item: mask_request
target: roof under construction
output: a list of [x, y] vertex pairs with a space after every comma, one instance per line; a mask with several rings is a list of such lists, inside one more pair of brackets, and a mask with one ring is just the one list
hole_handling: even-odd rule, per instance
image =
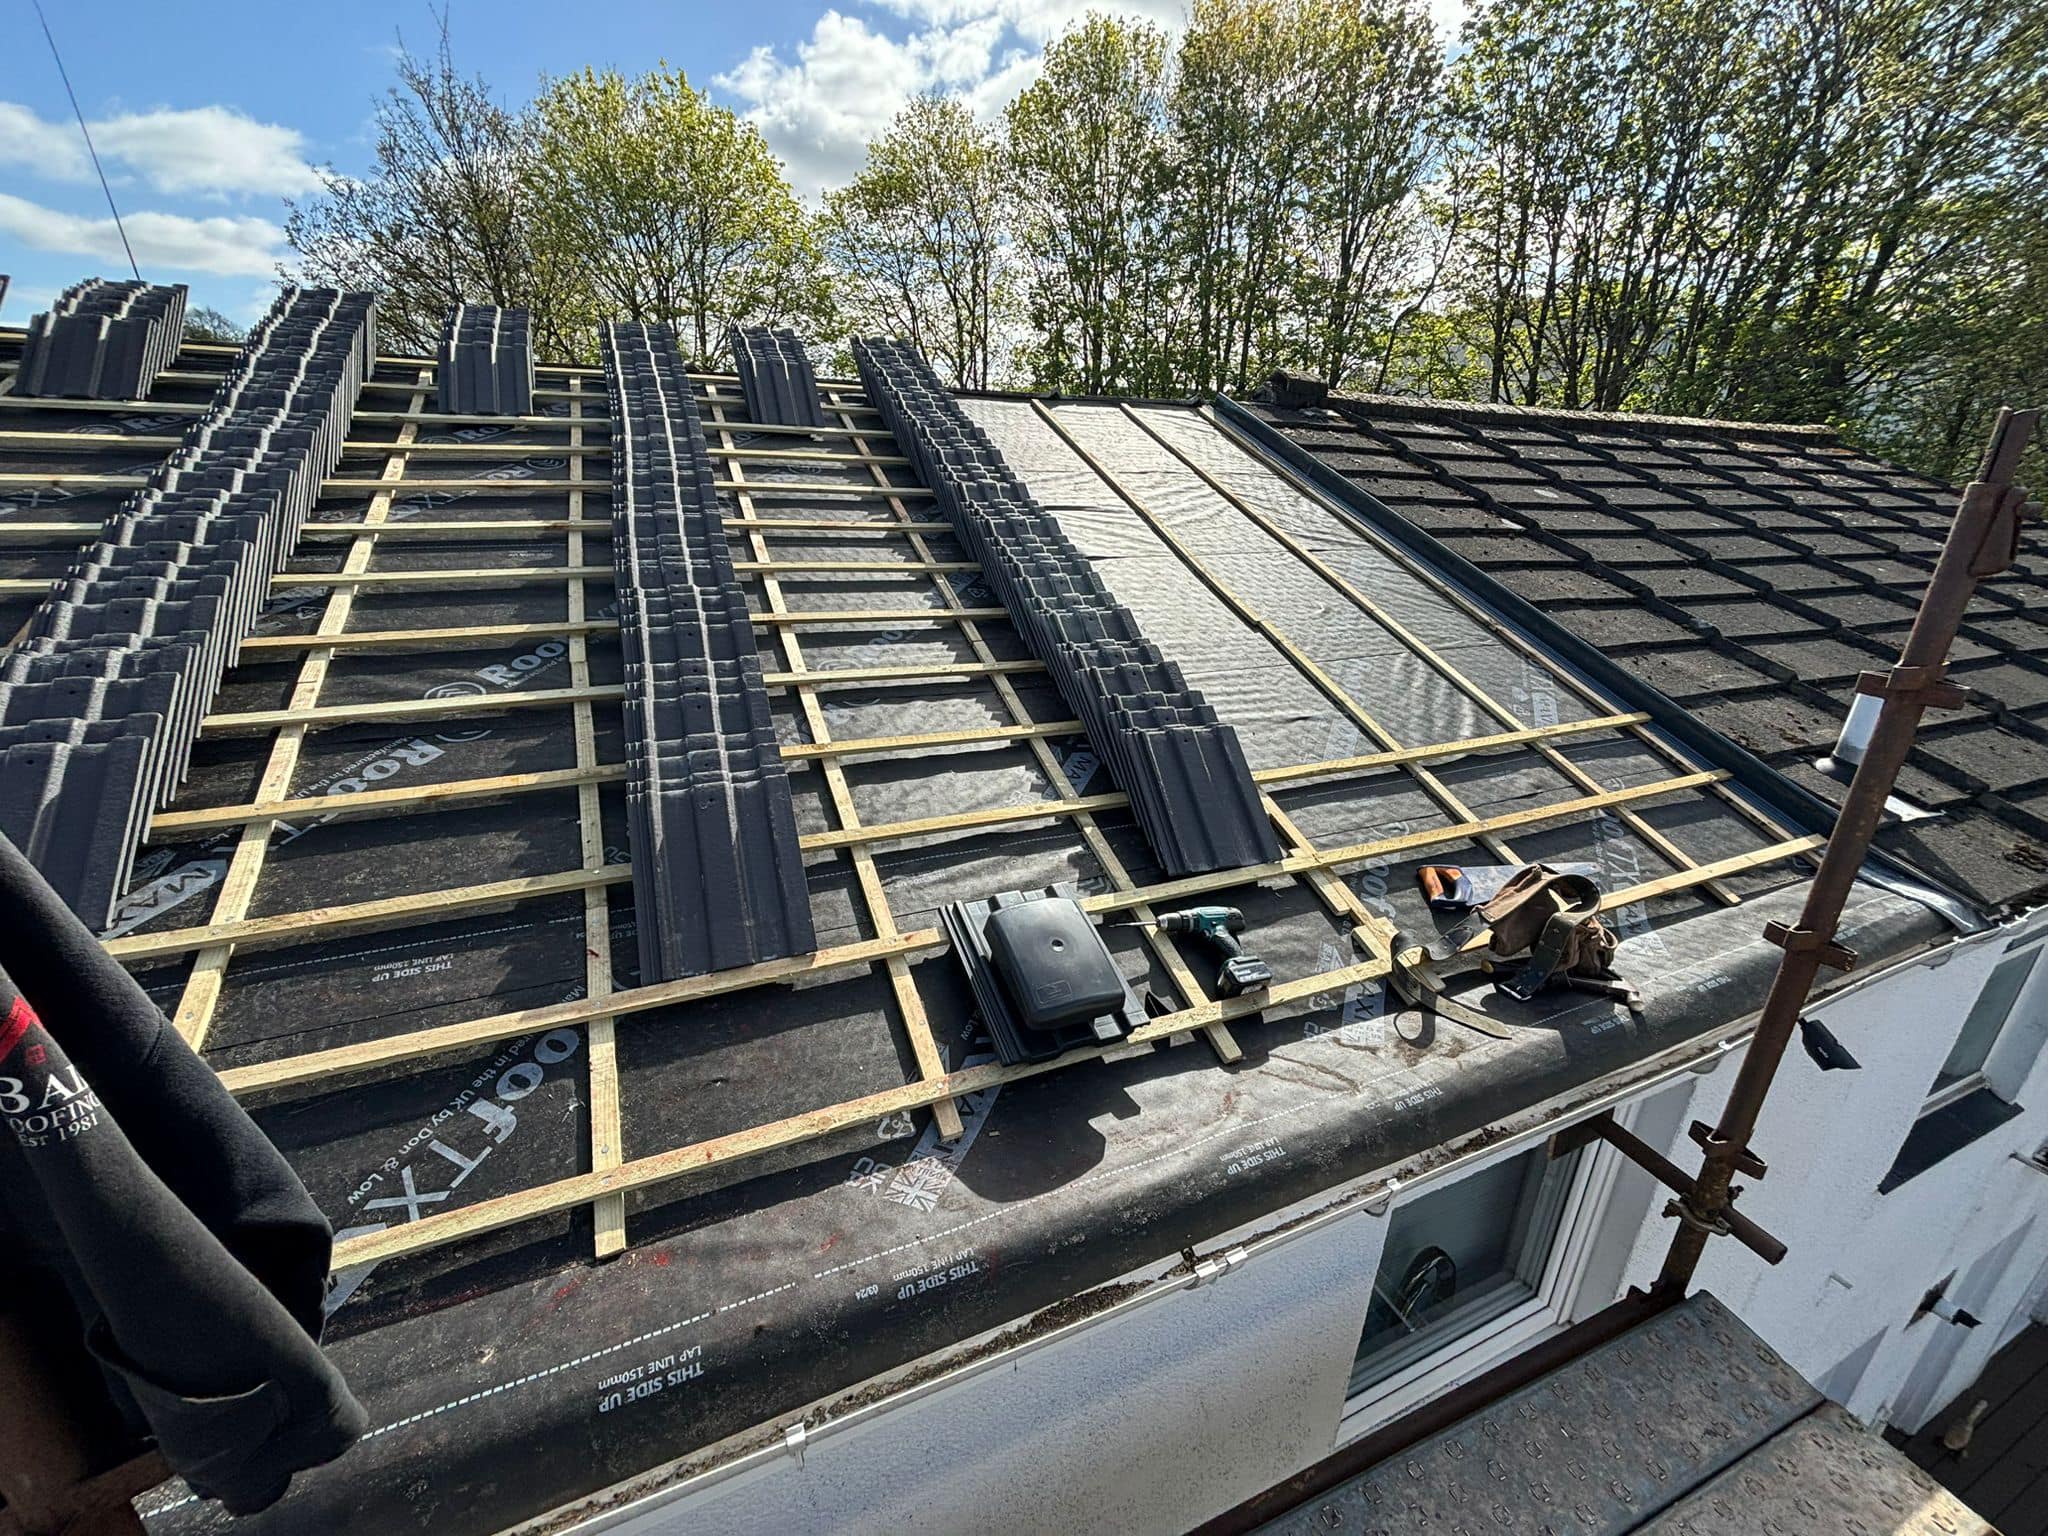
[[[1832, 749], [1859, 675], [1895, 662], [1953, 517], [1955, 490], [1854, 451], [1823, 428], [1702, 422], [1344, 396], [1314, 408], [1254, 407], [1261, 419], [1383, 507], [1655, 688], [1828, 804], [1839, 803], [1844, 785], [1814, 767]], [[1940, 817], [1893, 822], [1878, 844], [1986, 908], [2034, 906], [2048, 886], [2048, 568], [2025, 552], [2010, 570], [1984, 583], [1952, 649], [1950, 676], [1971, 691], [1965, 708], [1928, 715], [1898, 785], [1900, 797]]]
[[[1794, 920], [1820, 836], [1781, 780], [1751, 770], [1548, 649], [1218, 411], [1179, 404], [959, 396], [959, 405], [1120, 605], [1236, 734], [1280, 854], [1252, 867], [1171, 875], [1020, 623], [858, 383], [820, 380], [823, 427], [750, 420], [737, 376], [689, 376], [794, 804], [816, 951], [643, 986], [632, 891], [608, 391], [598, 369], [540, 366], [528, 416], [442, 414], [433, 359], [384, 356], [360, 392], [340, 463], [203, 722], [183, 789], [157, 814], [107, 940], [291, 1159], [340, 1233], [329, 1345], [377, 1427], [348, 1457], [306, 1477], [258, 1527], [492, 1530], [779, 1417], [1354, 1179], [1395, 1176], [1678, 1070], [1741, 1030], [1777, 962], [1762, 923]], [[1209, 955], [1145, 925], [1104, 929], [1122, 973], [1157, 1009], [1127, 1040], [1017, 1067], [995, 1061], [937, 916], [946, 903], [1072, 883], [1093, 915], [1131, 922], [1194, 898], [1238, 905], [1277, 981], [1257, 996], [1216, 997]], [[1641, 1010], [1564, 991], [1516, 1005], [1474, 973], [1451, 982], [1478, 1025], [1406, 1008], [1385, 986], [1404, 935], [1433, 932], [1415, 869], [1455, 861], [1595, 863]], [[205, 404], [234, 349], [189, 346], [140, 403], [22, 399], [0, 390], [0, 638], [6, 637]], [[1929, 942], [1947, 925], [1899, 879], [1859, 886], [1841, 935], [1869, 964]], [[204, 1512], [164, 1495], [157, 1529], [200, 1528]]]

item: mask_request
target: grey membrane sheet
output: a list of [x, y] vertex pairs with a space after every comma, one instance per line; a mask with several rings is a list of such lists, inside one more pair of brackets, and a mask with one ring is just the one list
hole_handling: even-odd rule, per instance
[[[924, 1115], [893, 1116], [628, 1200], [628, 1252], [596, 1265], [587, 1208], [339, 1276], [328, 1339], [377, 1430], [337, 1465], [306, 1478], [250, 1530], [492, 1531], [1146, 1265], [1352, 1177], [1387, 1169], [1718, 1030], [1757, 1006], [1776, 954], [1755, 935], [1797, 908], [1799, 871], [1780, 863], [1730, 881], [1749, 901], [1728, 911], [1689, 891], [1623, 911], [1623, 968], [1649, 997], [1639, 1020], [1599, 1003], [1503, 1015], [1505, 1041], [1391, 1011], [1379, 985], [1331, 991], [1233, 1025], [1245, 1060], [1225, 1069], [1202, 1040], [1015, 1083], [961, 1105], [968, 1134], [939, 1145]], [[360, 1086], [297, 1091], [256, 1109], [341, 1232], [396, 1226], [588, 1168], [588, 1043], [576, 1028], [494, 1044]], [[583, 901], [572, 895], [400, 929], [238, 952], [228, 968], [207, 1056], [223, 1069], [582, 995]], [[631, 1016], [616, 1026], [625, 1156], [631, 1159], [902, 1084], [917, 1070], [885, 975], [874, 971]], [[1367, 735], [1239, 620], [1025, 407], [1006, 401], [988, 424], [1037, 491], [1269, 768], [1373, 749]], [[1215, 570], [1407, 745], [1492, 731], [1497, 722], [1420, 670], [1403, 686], [1404, 653], [1115, 408], [1059, 406], [1060, 415]], [[290, 823], [274, 834], [254, 910], [265, 914], [574, 869], [580, 857], [575, 793], [552, 792], [426, 816]], [[1525, 720], [1570, 719], [1593, 709], [1184, 411], [1144, 408], [1144, 419], [1297, 536]], [[572, 766], [569, 711], [536, 709], [410, 726], [351, 726], [311, 733], [290, 793], [308, 796]], [[1051, 817], [878, 845], [875, 866], [900, 929], [927, 928], [943, 902], [1070, 879], [1100, 889], [1104, 875], [1072, 820]], [[809, 669], [965, 662], [975, 654], [945, 604], [989, 605], [972, 571], [792, 575], [782, 585], [792, 608], [927, 612], [927, 620], [801, 629], [796, 654]], [[1012, 743], [847, 761], [857, 814], [870, 825], [1050, 800], [1055, 790], [1031, 751]], [[422, 429], [422, 442], [530, 449], [507, 459], [433, 455], [412, 472], [509, 481], [511, 494], [404, 493], [395, 522], [561, 518], [567, 506], [567, 401], [541, 399], [559, 424]], [[335, 658], [324, 702], [517, 695], [567, 684], [566, 645], [528, 640]], [[1012, 714], [989, 677], [819, 689], [819, 718], [837, 739], [1005, 725]], [[1275, 786], [1275, 800], [1324, 847], [1446, 825], [1447, 813], [1402, 772]], [[567, 616], [564, 585], [361, 590], [352, 630], [547, 622]], [[118, 928], [139, 934], [206, 921], [236, 837], [212, 833], [148, 848]], [[1300, 880], [1217, 892], [1246, 910], [1257, 950], [1284, 980], [1350, 963], [1349, 939]], [[1541, 805], [1584, 793], [1534, 753], [1469, 753], [1434, 770], [1476, 815]], [[372, 571], [566, 566], [563, 538], [384, 539]], [[1619, 819], [1603, 816], [1510, 839], [1522, 858], [1595, 858], [1618, 886], [1668, 868]], [[1702, 859], [1756, 847], [1765, 836], [1719, 800], [1691, 793], [1641, 808], [1644, 819]], [[1413, 883], [1417, 863], [1486, 856], [1455, 842], [1345, 871], [1362, 900], [1411, 932], [1430, 922]], [[987, 1053], [951, 957], [934, 955], [909, 973], [951, 1066]], [[207, 735], [178, 808], [250, 799], [269, 738]], [[872, 933], [845, 854], [811, 850], [805, 876], [821, 945]], [[1871, 962], [1926, 941], [1936, 920], [1900, 899], [1860, 890], [1846, 939]], [[1561, 748], [1604, 785], [1635, 784], [1680, 770], [1610, 731]], [[297, 675], [297, 653], [254, 653], [230, 674], [215, 711], [282, 705]], [[910, 563], [904, 538], [774, 534], [773, 558]], [[762, 496], [756, 515], [874, 521], [885, 504], [831, 494]], [[310, 633], [329, 588], [278, 587], [258, 634]], [[790, 760], [800, 832], [835, 825], [815, 762]], [[1057, 770], [1085, 794], [1111, 788], [1085, 738], [1050, 739]], [[1168, 996], [1171, 986], [1135, 930], [1110, 930], [1111, 949], [1136, 984]], [[1159, 877], [1127, 817], [1102, 811], [1101, 833], [1139, 883]], [[753, 464], [749, 481], [867, 484], [856, 466]], [[224, 1521], [172, 1489], [154, 1503], [153, 1531], [212, 1530]], [[617, 888], [609, 910], [615, 986], [635, 985], [631, 903]], [[1029, 719], [1065, 717], [1040, 673], [1007, 679]], [[348, 541], [304, 537], [291, 571], [334, 571]], [[154, 997], [173, 1006], [189, 967], [181, 958], [139, 967]], [[814, 736], [791, 691], [770, 695], [785, 744]], [[604, 787], [606, 857], [628, 857], [622, 802]], [[975, 627], [995, 658], [1027, 659], [1007, 622]], [[618, 682], [617, 641], [589, 641], [592, 682]], [[598, 705], [598, 760], [621, 753], [615, 706]], [[601, 459], [589, 468], [583, 516], [609, 515]], [[777, 629], [761, 628], [763, 671], [791, 665]], [[332, 499], [315, 517], [354, 521], [364, 503]], [[964, 558], [948, 534], [931, 533], [933, 560]], [[375, 475], [375, 451], [353, 456], [342, 473]], [[610, 585], [591, 579], [589, 611], [605, 613]]]

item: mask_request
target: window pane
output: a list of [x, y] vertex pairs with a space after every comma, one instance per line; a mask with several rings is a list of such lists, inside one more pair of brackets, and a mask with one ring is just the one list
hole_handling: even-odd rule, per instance
[[1349, 1390], [1355, 1394], [1534, 1296], [1550, 1255], [1576, 1156], [1552, 1161], [1540, 1147], [1426, 1194], [1393, 1212]]
[[1930, 1090], [1934, 1092], [1981, 1070], [2042, 950], [2037, 948], [2001, 961], [1992, 973], [1966, 1019], [1955, 1044]]

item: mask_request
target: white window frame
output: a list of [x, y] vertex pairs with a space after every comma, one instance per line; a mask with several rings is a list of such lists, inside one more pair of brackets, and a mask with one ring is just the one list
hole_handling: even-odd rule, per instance
[[[1615, 1183], [1627, 1161], [1603, 1140], [1583, 1147], [1562, 1201], [1556, 1230], [1534, 1296], [1444, 1343], [1439, 1349], [1346, 1398], [1334, 1442], [1339, 1446], [1395, 1419], [1565, 1327], [1581, 1315], [1583, 1300], [1611, 1300], [1583, 1296], [1585, 1277], [1602, 1237]], [[1475, 1164], [1460, 1173], [1460, 1180], [1532, 1150], [1523, 1142]], [[1632, 1124], [1640, 1099], [1619, 1106], [1612, 1112], [1620, 1125]], [[1417, 1200], [1449, 1186], [1432, 1181], [1411, 1194]], [[1397, 1198], [1381, 1218], [1388, 1221], [1408, 1201]]]
[[1934, 1113], [1984, 1088], [2011, 1102], [2040, 1048], [2040, 1040], [2034, 1041], [2024, 1060], [2014, 1061], [2009, 1046], [2018, 1039], [2018, 1027], [2027, 1021], [2029, 1007], [2048, 1007], [2048, 966], [2042, 963], [2048, 932], [2027, 933], [2007, 944], [1991, 971], [2031, 951], [2033, 963], [1985, 1051], [1981, 1067], [1931, 1090], [1924, 1100], [1915, 1119]]
[[1990, 1086], [1986, 1077], [1981, 1069], [1942, 1086], [1930, 1093], [1921, 1106], [1915, 1119], [1922, 1118]]

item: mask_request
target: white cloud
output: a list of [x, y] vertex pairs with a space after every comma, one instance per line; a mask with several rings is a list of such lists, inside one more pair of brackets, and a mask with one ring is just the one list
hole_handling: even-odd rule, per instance
[[92, 124], [93, 137], [103, 154], [123, 161], [155, 190], [171, 194], [190, 193], [295, 196], [319, 189], [319, 176], [303, 157], [304, 136], [294, 128], [258, 122], [235, 109], [214, 105], [194, 109], [127, 114]]
[[1042, 53], [1027, 53], [1018, 48], [1008, 53], [1002, 63], [964, 93], [963, 98], [977, 117], [992, 123], [998, 120], [1007, 106], [1036, 79], [1042, 68], [1044, 57]]
[[734, 69], [714, 82], [747, 104], [746, 116], [760, 127], [774, 149], [786, 160], [791, 178], [800, 192], [814, 193], [845, 182], [860, 168], [866, 143], [882, 131], [914, 92], [941, 84], [940, 69], [952, 84], [965, 84], [987, 71], [989, 38], [978, 61], [971, 55], [975, 40], [940, 31], [930, 34], [934, 43], [921, 46], [918, 37], [900, 43], [872, 29], [862, 20], [829, 9], [816, 20], [811, 37], [797, 46], [795, 61], [784, 61], [771, 47], [757, 47]]
[[227, 299], [221, 306], [230, 318], [246, 326], [252, 325], [269, 311], [277, 297], [281, 283], [274, 276], [268, 281], [257, 285], [245, 291], [239, 300]]
[[901, 39], [839, 10], [825, 10], [791, 59], [762, 46], [713, 82], [736, 99], [786, 163], [798, 192], [813, 195], [843, 183], [861, 168], [866, 147], [917, 92], [938, 91], [957, 96], [990, 121], [1037, 76], [1044, 43], [1093, 8], [1140, 16], [1177, 28], [1184, 20], [1184, 0], [1131, 0], [1105, 5], [1102, 0], [1061, 0], [1045, 5], [1028, 0], [882, 0], [883, 8], [915, 24]]
[[999, 19], [985, 18], [947, 29], [930, 29], [911, 38], [911, 49], [922, 71], [934, 84], [950, 87], [970, 86], [982, 80], [989, 72], [996, 46], [1003, 33], [1003, 26]]
[[[146, 276], [157, 277], [166, 269], [181, 273], [255, 277], [270, 276], [282, 254], [285, 233], [276, 223], [250, 216], [191, 217], [152, 210], [124, 214], [124, 223], [137, 260]], [[0, 241], [11, 240], [32, 249], [98, 259], [115, 275], [128, 264], [113, 218], [86, 217], [47, 208], [10, 194], [0, 193]]]
[[1188, 0], [1122, 0], [1107, 4], [1100, 0], [878, 0], [887, 9], [930, 26], [951, 27], [972, 19], [993, 18], [1028, 40], [1041, 44], [1051, 41], [1091, 11], [1115, 13], [1150, 21], [1176, 33], [1186, 25]]
[[[93, 139], [112, 179], [137, 179], [158, 193], [225, 198], [231, 196], [295, 196], [318, 190], [319, 176], [304, 157], [305, 140], [297, 130], [256, 120], [232, 107], [210, 105], [196, 108], [126, 113], [89, 123]], [[93, 176], [74, 124], [45, 120], [19, 103], [0, 102], [0, 163], [23, 166], [52, 181], [85, 182]]]
[[6, 291], [4, 302], [0, 302], [0, 323], [11, 325], [23, 325], [32, 314], [51, 309], [58, 295], [58, 289], [11, 283]]
[[[1150, 22], [1177, 36], [1187, 25], [1189, 0], [855, 0], [910, 30], [900, 38], [859, 16], [826, 9], [791, 58], [769, 47], [759, 47], [713, 83], [734, 98], [786, 163], [798, 192], [812, 196], [843, 183], [859, 170], [867, 142], [880, 133], [914, 93], [937, 90], [956, 96], [986, 121], [995, 122], [1009, 102], [1038, 76], [1045, 46], [1093, 10]], [[1467, 13], [1469, 0], [1424, 0], [1441, 36], [1453, 43]]]
[[77, 180], [90, 175], [90, 167], [75, 127], [44, 121], [28, 107], [0, 100], [0, 165], [18, 166], [57, 180]]

